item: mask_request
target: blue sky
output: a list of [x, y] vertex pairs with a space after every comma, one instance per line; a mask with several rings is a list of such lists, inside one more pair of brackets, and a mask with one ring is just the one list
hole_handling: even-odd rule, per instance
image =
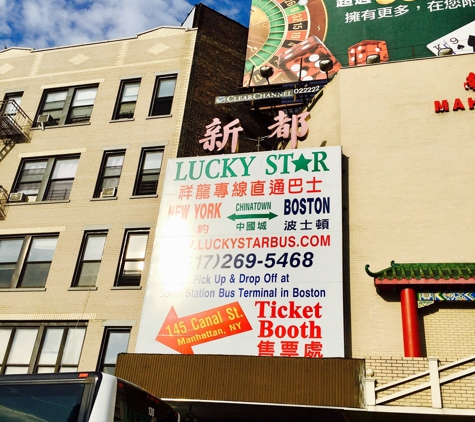
[[[164, 25], [169, 26], [180, 26], [194, 5], [201, 2], [192, 0], [0, 0], [0, 45], [8, 48], [13, 47], [42, 48], [78, 44], [111, 39], [130, 37], [147, 30]], [[247, 27], [249, 23], [251, 0], [202, 0], [201, 3], [239, 22]]]

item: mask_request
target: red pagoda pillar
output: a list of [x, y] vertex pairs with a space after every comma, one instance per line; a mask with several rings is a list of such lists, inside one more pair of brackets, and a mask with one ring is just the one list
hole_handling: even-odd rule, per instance
[[403, 331], [404, 349], [404, 357], [422, 357], [421, 351], [419, 330], [417, 308], [417, 299], [415, 290], [412, 288], [405, 288], [400, 292]]

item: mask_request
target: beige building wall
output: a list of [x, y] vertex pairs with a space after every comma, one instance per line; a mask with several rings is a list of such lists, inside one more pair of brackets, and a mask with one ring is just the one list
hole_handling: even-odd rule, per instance
[[[0, 222], [0, 235], [60, 232], [59, 238], [45, 289], [0, 289], [0, 322], [37, 321], [86, 321], [88, 325], [78, 370], [95, 370], [105, 326], [128, 326], [132, 328], [127, 351], [134, 351], [162, 186], [160, 180], [157, 194], [141, 197], [132, 197], [142, 148], [152, 146], [164, 146], [162, 176], [166, 168], [167, 159], [176, 155], [196, 35], [195, 30], [163, 27], [141, 34], [134, 38], [45, 50], [11, 49], [0, 52], [0, 98], [10, 92], [24, 91], [20, 106], [32, 120], [36, 116], [44, 89], [95, 83], [99, 86], [90, 121], [86, 124], [32, 128], [30, 143], [18, 143], [0, 163], [0, 184], [10, 192], [22, 158], [60, 155], [75, 153], [81, 154], [69, 201], [8, 204], [6, 220]], [[150, 228], [145, 266], [139, 287], [113, 287], [126, 228]], [[96, 288], [70, 288], [84, 230], [109, 229]], [[92, 199], [104, 151], [124, 148], [126, 152], [116, 198], [106, 199]], [[148, 117], [157, 75], [178, 74], [171, 116]], [[121, 79], [142, 78], [133, 120], [111, 121]]]
[[[355, 358], [376, 357], [404, 357], [400, 303], [398, 294], [378, 294], [371, 278], [364, 272], [367, 263], [373, 273], [389, 267], [392, 260], [398, 263], [474, 262], [475, 253], [473, 216], [475, 212], [475, 204], [472, 188], [475, 177], [473, 138], [474, 111], [470, 110], [467, 99], [475, 97], [474, 92], [464, 90], [464, 83], [469, 73], [473, 71], [473, 56], [467, 55], [382, 64], [342, 69], [332, 82], [324, 88], [324, 95], [311, 111], [309, 138], [299, 146], [318, 147], [326, 140], [328, 145], [341, 145], [344, 158], [344, 179], [348, 180], [344, 192], [344, 217], [347, 228], [348, 260], [345, 280], [347, 312], [346, 318], [347, 356]], [[475, 346], [474, 317], [475, 304], [439, 303], [419, 310], [423, 355], [454, 360], [473, 354]], [[448, 100], [451, 112], [435, 113], [434, 105], [436, 101]], [[455, 98], [461, 98], [466, 110], [451, 111]]]

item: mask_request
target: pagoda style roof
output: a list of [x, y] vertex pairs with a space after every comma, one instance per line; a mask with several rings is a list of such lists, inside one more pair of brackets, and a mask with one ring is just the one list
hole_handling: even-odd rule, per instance
[[384, 269], [377, 272], [373, 272], [369, 270], [369, 265], [365, 266], [366, 273], [374, 279], [376, 287], [385, 285], [390, 286], [417, 285], [460, 285], [475, 284], [475, 263], [397, 263], [391, 261], [390, 267]]

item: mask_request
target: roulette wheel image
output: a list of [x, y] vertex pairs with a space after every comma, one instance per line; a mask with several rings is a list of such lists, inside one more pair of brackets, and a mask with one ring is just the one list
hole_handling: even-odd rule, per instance
[[267, 80], [260, 75], [259, 70], [262, 66], [270, 66], [274, 69], [274, 73], [269, 79], [269, 83], [277, 84], [307, 80], [325, 79], [327, 75], [319, 70], [319, 61], [325, 59], [331, 59], [334, 64], [333, 74], [337, 72], [341, 65], [323, 43], [326, 35], [328, 24], [328, 17], [326, 8], [323, 0], [253, 0], [251, 9], [251, 13], [244, 79], [243, 86], [250, 86], [267, 84]]

